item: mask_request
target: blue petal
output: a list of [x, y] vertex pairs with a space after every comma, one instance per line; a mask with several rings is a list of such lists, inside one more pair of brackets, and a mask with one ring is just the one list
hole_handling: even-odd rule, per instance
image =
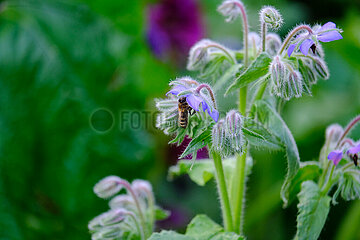
[[206, 102], [204, 100], [202, 103], [202, 108], [205, 113], [206, 109], [208, 109], [208, 106]]
[[187, 89], [186, 87], [181, 85], [178, 85], [173, 88], [173, 89], [166, 93], [166, 95], [173, 94], [173, 95], [177, 95], [181, 92], [185, 90], [187, 90]]
[[208, 107], [207, 111], [211, 118], [216, 122], [218, 121], [219, 117], [219, 113], [215, 108], [211, 113], [209, 108]]
[[308, 54], [308, 52], [310, 48], [314, 43], [315, 42], [311, 39], [308, 39], [304, 40], [302, 44], [300, 46], [300, 50], [306, 57]]
[[296, 46], [295, 44], [291, 44], [289, 47], [287, 52], [289, 57], [290, 57], [294, 50]]
[[189, 94], [191, 95], [187, 96], [187, 101], [191, 108], [192, 107], [195, 111], [199, 111], [199, 106], [202, 101], [203, 103], [203, 99], [200, 97], [193, 95], [195, 94]]
[[336, 28], [336, 24], [332, 22], [329, 22], [325, 24], [320, 28], [319, 28], [317, 32], [320, 33], [324, 31], [331, 30], [329, 29], [334, 29]]
[[333, 31], [327, 32], [326, 32], [319, 35], [317, 37], [318, 40], [324, 42], [329, 42], [342, 39], [343, 38], [341, 34], [336, 30]]
[[333, 150], [335, 151], [330, 152], [328, 156], [329, 161], [330, 160], [333, 161], [334, 165], [337, 165], [339, 163], [342, 158], [342, 151], [338, 150]]

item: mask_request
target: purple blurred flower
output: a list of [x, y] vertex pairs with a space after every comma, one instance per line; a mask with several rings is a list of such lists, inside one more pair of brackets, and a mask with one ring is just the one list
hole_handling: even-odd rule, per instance
[[359, 160], [358, 154], [360, 151], [360, 144], [358, 144], [358, 145], [347, 150], [347, 152], [346, 152], [348, 156], [352, 159], [356, 167], [358, 164], [358, 158]]
[[182, 84], [178, 81], [173, 81], [176, 82], [172, 85], [176, 85], [165, 95], [171, 94], [175, 95], [179, 97], [185, 97], [187, 102], [191, 108], [192, 108], [196, 111], [200, 111], [200, 103], [204, 112], [207, 111], [207, 112], [212, 119], [216, 122], [217, 122], [219, 117], [219, 113], [215, 108], [214, 104], [210, 98], [208, 96], [201, 93], [199, 87], [205, 85], [211, 95], [212, 91], [208, 85], [204, 84], [199, 85], [192, 88], [192, 87], [188, 85]]
[[334, 165], [337, 165], [339, 163], [343, 156], [343, 154], [341, 150], [335, 150], [331, 152], [330, 152], [328, 156], [328, 160], [333, 161]]
[[177, 54], [186, 55], [188, 52], [191, 46], [201, 39], [204, 35], [203, 26], [201, 19], [201, 14], [198, 6], [195, 0], [161, 0], [158, 4], [149, 6], [148, 11], [148, 18], [147, 37], [150, 46], [155, 55], [161, 58], [165, 57], [168, 54], [172, 55]]
[[358, 145], [347, 150], [347, 154], [356, 154], [360, 152], [360, 144], [358, 144]]
[[313, 34], [303, 34], [299, 35], [296, 39], [296, 42], [290, 45], [288, 49], [288, 56], [290, 57], [297, 45], [297, 44], [301, 42], [300, 47], [299, 47], [301, 52], [306, 56], [307, 56], [310, 48], [315, 52], [316, 47], [316, 43], [319, 41], [324, 42], [329, 42], [342, 39], [343, 38], [341, 34], [340, 35], [341, 30], [337, 28], [336, 29], [336, 24], [332, 22], [328, 22], [319, 28], [314, 31]]

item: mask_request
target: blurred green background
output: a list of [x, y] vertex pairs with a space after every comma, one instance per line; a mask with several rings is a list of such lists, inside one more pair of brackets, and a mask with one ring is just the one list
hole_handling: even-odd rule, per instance
[[[217, 222], [221, 222], [214, 183], [200, 189], [185, 176], [169, 183], [166, 178], [168, 167], [176, 162], [176, 148], [166, 144], [171, 139], [153, 126], [155, 108], [153, 98], [164, 96], [168, 88], [168, 82], [177, 76], [189, 74], [185, 69], [186, 45], [181, 48], [176, 43], [164, 50], [161, 56], [149, 45], [149, 7], [163, 1], [119, 0], [25, 0], [21, 1], [0, 1], [0, 239], [90, 239], [87, 228], [88, 221], [107, 209], [106, 201], [97, 198], [92, 191], [93, 184], [107, 175], [117, 175], [128, 180], [143, 178], [152, 182], [158, 203], [165, 208], [172, 210], [173, 214], [169, 220], [159, 223], [161, 227], [181, 230], [195, 214], [206, 213]], [[326, 57], [332, 77], [326, 81], [321, 81], [313, 88], [313, 95], [293, 100], [286, 105], [283, 114], [297, 141], [302, 161], [317, 158], [324, 139], [324, 132], [327, 125], [337, 122], [344, 125], [360, 111], [360, 2], [351, 0], [307, 1], [252, 1], [245, 1], [249, 15], [251, 31], [259, 31], [258, 11], [263, 4], [276, 6], [284, 16], [285, 24], [279, 33], [283, 36], [295, 25], [301, 22], [312, 24], [333, 21], [344, 30], [343, 40], [325, 44]], [[282, 153], [271, 153], [264, 151], [253, 151], [255, 166], [249, 179], [245, 231], [249, 239], [291, 239], [296, 229], [296, 201], [288, 209], [282, 209], [279, 192], [286, 166]], [[240, 20], [228, 25], [215, 9], [221, 0], [197, 1], [202, 36], [236, 47], [241, 46], [241, 29]], [[320, 239], [360, 239], [360, 202], [340, 202], [331, 211]], [[128, 122], [122, 118], [124, 111], [148, 112], [149, 117], [141, 121], [140, 127], [127, 127]], [[182, 27], [182, 13], [186, 19], [187, 11], [177, 12], [177, 8], [172, 8], [169, 15], [179, 18], [169, 23], [168, 33]], [[360, 137], [360, 128], [352, 133], [355, 139]], [[109, 131], [101, 132], [113, 125]]]

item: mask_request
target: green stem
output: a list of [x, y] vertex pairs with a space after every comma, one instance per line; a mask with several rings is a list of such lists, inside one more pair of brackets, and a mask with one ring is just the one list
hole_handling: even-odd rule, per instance
[[246, 147], [242, 155], [237, 155], [235, 173], [237, 177], [234, 178], [233, 188], [232, 195], [234, 214], [234, 228], [236, 233], [241, 234], [243, 233], [243, 219], [244, 211], [245, 191], [246, 187], [245, 183], [246, 175], [246, 160], [247, 150]]
[[265, 52], [266, 48], [266, 40], [267, 26], [265, 22], [263, 22], [261, 27], [262, 27], [261, 31], [262, 45], [262, 52]]
[[335, 168], [335, 165], [333, 164], [328, 180], [325, 186], [323, 187], [322, 192], [323, 194], [327, 194], [331, 187], [333, 183], [332, 178]]
[[221, 156], [216, 152], [213, 151], [212, 154], [214, 161], [215, 168], [216, 172], [216, 177], [219, 194], [220, 198], [222, 214], [223, 214], [224, 223], [224, 227], [226, 231], [233, 231], [233, 222], [231, 213], [229, 197], [227, 189], [226, 184], [224, 173]]

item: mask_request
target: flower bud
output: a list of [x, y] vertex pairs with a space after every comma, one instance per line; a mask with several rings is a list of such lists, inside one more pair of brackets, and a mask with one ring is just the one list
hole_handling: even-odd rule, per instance
[[151, 194], [152, 194], [152, 187], [150, 183], [148, 181], [137, 179], [132, 182], [132, 187], [135, 193], [142, 197], [146, 198], [147, 197]]
[[279, 92], [279, 88], [280, 89], [283, 82], [286, 77], [287, 72], [286, 67], [284, 63], [279, 55], [278, 55], [276, 56], [275, 56], [271, 64], [270, 65], [271, 78], [274, 90], [275, 90], [275, 93]]
[[241, 114], [234, 110], [232, 110], [227, 113], [225, 120], [225, 136], [228, 137], [230, 144], [231, 142], [231, 147], [233, 152], [242, 152], [242, 148], [244, 144], [243, 136], [242, 131], [242, 119]]
[[119, 223], [125, 219], [126, 215], [130, 214], [128, 213], [130, 212], [124, 209], [113, 209], [105, 213], [105, 215], [100, 219], [101, 225], [106, 226], [112, 225], [118, 223]]
[[97, 232], [92, 235], [92, 240], [96, 240], [113, 239], [119, 239], [119, 237], [121, 237], [123, 233], [120, 227], [118, 226], [108, 226], [110, 227], [105, 227], [101, 229], [101, 230]]
[[329, 126], [328, 126], [326, 130], [326, 140], [327, 142], [330, 141], [330, 144], [334, 144], [338, 142], [340, 138], [343, 134], [344, 133], [344, 129], [338, 124], [333, 124]]
[[208, 46], [208, 45], [212, 43], [212, 41], [211, 40], [203, 39], [195, 44], [190, 50], [188, 60], [187, 69], [191, 71], [194, 70], [198, 70], [202, 67], [209, 61]]
[[266, 36], [266, 52], [271, 56], [275, 56], [279, 50], [281, 46], [282, 42], [280, 37], [278, 34], [272, 33], [268, 33]]
[[261, 40], [259, 35], [257, 35], [259, 34], [255, 32], [251, 32], [248, 34], [248, 38], [249, 48], [255, 49], [256, 51], [260, 48]]
[[293, 97], [301, 97], [303, 90], [303, 83], [302, 76], [299, 71], [293, 70], [292, 66], [287, 63], [285, 63], [281, 60], [279, 56], [276, 56], [270, 66], [271, 77], [273, 84], [273, 92], [278, 96], [285, 100], [289, 100]]
[[105, 217], [107, 213], [103, 213], [98, 216], [97, 216], [90, 221], [88, 225], [88, 229], [92, 232], [96, 231], [102, 228], [103, 227], [101, 223], [101, 219]]
[[270, 6], [265, 6], [267, 7], [263, 7], [260, 11], [260, 22], [263, 23], [268, 24], [266, 25], [273, 29], [276, 30], [280, 28], [283, 22], [283, 20], [281, 15], [274, 7]]
[[123, 186], [121, 185], [122, 179], [116, 176], [109, 176], [99, 181], [94, 187], [94, 189], [93, 189], [96, 195], [101, 198], [108, 198], [114, 195], [119, 192], [122, 188]]
[[237, 17], [241, 15], [241, 12], [240, 5], [243, 9], [244, 7], [244, 6], [242, 2], [238, 0], [225, 0], [218, 8], [217, 10], [224, 16], [227, 17], [226, 20], [226, 22], [230, 22], [234, 21]]
[[131, 196], [127, 195], [119, 195], [115, 197], [109, 202], [110, 209], [118, 209], [120, 208], [129, 209], [133, 208], [135, 203], [133, 198]]
[[316, 72], [319, 76], [325, 80], [327, 80], [328, 79], [330, 75], [327, 65], [323, 59], [318, 57], [314, 57], [314, 68]]
[[219, 153], [224, 153], [224, 148], [226, 144], [225, 141], [225, 132], [224, 125], [225, 121], [222, 119], [221, 119], [213, 126], [212, 133], [212, 145], [215, 151]]

